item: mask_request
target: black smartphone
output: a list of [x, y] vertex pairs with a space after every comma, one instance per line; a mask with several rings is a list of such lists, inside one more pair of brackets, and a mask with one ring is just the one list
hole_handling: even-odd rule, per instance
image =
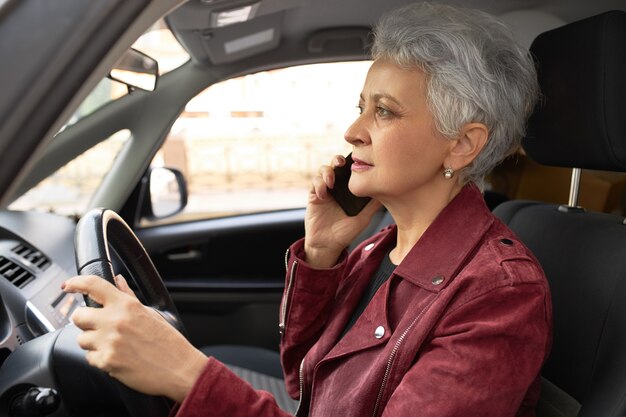
[[371, 199], [370, 197], [360, 197], [356, 196], [350, 192], [348, 185], [351, 174], [351, 167], [353, 160], [350, 154], [345, 157], [346, 162], [343, 166], [334, 168], [335, 178], [334, 188], [328, 188], [329, 192], [347, 215], [350, 216], [355, 216], [364, 208]]

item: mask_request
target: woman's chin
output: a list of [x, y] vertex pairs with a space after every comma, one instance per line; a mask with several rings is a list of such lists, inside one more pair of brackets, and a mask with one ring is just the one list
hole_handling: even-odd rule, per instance
[[351, 193], [358, 197], [371, 197], [369, 190], [365, 187], [354, 186], [350, 185], [349, 189]]

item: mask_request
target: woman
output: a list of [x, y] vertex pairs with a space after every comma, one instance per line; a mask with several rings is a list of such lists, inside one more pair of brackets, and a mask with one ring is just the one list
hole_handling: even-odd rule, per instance
[[[344, 157], [336, 157], [331, 165], [322, 167], [311, 188], [305, 222], [305, 238], [290, 247], [287, 262], [287, 282], [281, 309], [281, 357], [288, 393], [301, 400], [298, 415], [323, 416], [532, 416], [538, 396], [538, 374], [550, 346], [551, 308], [548, 287], [541, 268], [525, 246], [485, 208], [480, 190], [485, 174], [517, 147], [537, 94], [535, 71], [527, 53], [515, 44], [505, 26], [481, 12], [417, 3], [386, 15], [374, 30], [373, 62], [358, 103], [360, 115], [344, 136], [353, 147], [350, 186], [353, 193], [374, 198], [358, 216], [347, 217], [326, 190], [334, 186], [334, 167], [344, 165]], [[140, 305], [122, 279], [118, 279], [118, 289], [95, 277], [76, 277], [66, 282], [65, 291], [86, 293], [105, 306], [102, 310], [80, 308], [72, 318], [85, 332], [78, 337], [90, 363], [130, 386], [146, 393], [164, 395], [181, 402], [178, 416], [284, 416], [269, 393], [254, 390], [215, 359], [205, 357], [152, 311]], [[381, 203], [396, 222], [348, 254], [345, 249], [367, 224]]]

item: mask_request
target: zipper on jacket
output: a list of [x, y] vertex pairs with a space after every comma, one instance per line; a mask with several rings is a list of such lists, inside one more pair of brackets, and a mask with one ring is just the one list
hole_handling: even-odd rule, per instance
[[424, 311], [428, 310], [428, 309], [434, 302], [437, 298], [433, 298], [429, 303], [418, 315], [410, 324], [401, 335], [395, 344], [389, 357], [387, 363], [386, 368], [380, 388], [377, 397], [372, 416], [375, 417], [378, 412], [386, 384], [390, 374], [392, 365], [394, 360], [401, 345], [405, 339], [408, 333], [417, 322], [423, 315]]
[[390, 355], [388, 359], [386, 368], [380, 388], [377, 397], [372, 416], [375, 417], [377, 414], [380, 403], [391, 369], [393, 362], [401, 344], [402, 344], [407, 334], [419, 317], [418, 316], [402, 334], [394, 346]]
[[305, 359], [303, 358], [300, 365], [299, 370], [299, 399], [298, 406], [294, 415], [297, 417], [303, 417], [299, 414], [301, 411], [301, 409], [304, 402], [304, 363]]
[[[297, 266], [297, 261], [294, 261], [290, 272], [286, 290], [285, 294], [281, 308], [280, 320], [279, 325], [279, 333], [283, 336], [285, 332], [286, 318], [288, 305], [292, 287], [295, 275], [295, 271]], [[285, 264], [286, 270], [288, 270], [288, 266], [289, 248], [285, 255]]]

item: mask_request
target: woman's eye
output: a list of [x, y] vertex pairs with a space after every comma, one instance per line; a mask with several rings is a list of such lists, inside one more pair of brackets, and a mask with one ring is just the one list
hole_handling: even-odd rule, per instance
[[357, 105], [356, 108], [358, 112], [359, 115], [363, 114], [363, 112], [364, 110], [362, 105]]
[[377, 115], [381, 117], [387, 117], [392, 115], [393, 113], [389, 110], [383, 107], [379, 106], [377, 108]]

